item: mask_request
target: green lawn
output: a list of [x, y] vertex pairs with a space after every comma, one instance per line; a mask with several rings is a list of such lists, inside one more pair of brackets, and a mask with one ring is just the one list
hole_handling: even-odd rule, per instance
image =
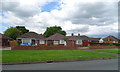
[[114, 49], [97, 49], [94, 51], [106, 52], [111, 53], [120, 54], [120, 49], [116, 49], [118, 48]]
[[71, 60], [83, 60], [90, 59], [105, 58], [116, 58], [117, 56], [106, 54], [99, 53], [87, 51], [81, 50], [25, 50], [27, 51], [23, 50], [15, 50], [11, 51], [2, 51], [2, 62], [4, 63], [19, 62], [29, 62], [44, 61], [51, 60], [56, 61]]

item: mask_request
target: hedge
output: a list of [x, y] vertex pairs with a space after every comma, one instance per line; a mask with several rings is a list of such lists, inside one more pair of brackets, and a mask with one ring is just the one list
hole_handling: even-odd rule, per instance
[[99, 45], [111, 45], [120, 46], [120, 43], [100, 43], [90, 42], [91, 45], [96, 45], [94, 44]]

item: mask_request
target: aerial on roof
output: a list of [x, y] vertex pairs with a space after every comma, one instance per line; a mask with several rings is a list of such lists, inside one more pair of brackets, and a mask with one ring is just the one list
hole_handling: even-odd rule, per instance
[[29, 32], [27, 33], [26, 33], [17, 37], [18, 38], [35, 38], [40, 39], [38, 38], [42, 39], [46, 39], [45, 38], [42, 34], [38, 34], [34, 32]]
[[46, 40], [63, 40], [67, 37], [61, 34], [57, 33], [47, 38]]

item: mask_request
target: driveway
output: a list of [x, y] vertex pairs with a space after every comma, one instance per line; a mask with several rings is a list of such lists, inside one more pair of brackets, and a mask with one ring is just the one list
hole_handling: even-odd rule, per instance
[[50, 63], [43, 63], [33, 64], [29, 64], [15, 65], [4, 65], [2, 66], [3, 70], [118, 70], [118, 59], [110, 59], [106, 60], [96, 60], [86, 61], [82, 61], [68, 62], [64, 62]]

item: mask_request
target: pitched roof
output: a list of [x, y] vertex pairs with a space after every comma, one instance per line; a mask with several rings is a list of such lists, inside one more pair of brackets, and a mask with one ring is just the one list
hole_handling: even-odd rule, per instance
[[98, 38], [90, 37], [89, 36], [90, 40], [94, 41], [98, 41], [102, 38]]
[[8, 39], [13, 40], [13, 39], [5, 35], [0, 33], [0, 39]]
[[63, 40], [67, 37], [61, 34], [57, 33], [47, 38], [46, 40]]
[[89, 37], [88, 37], [84, 35], [80, 36], [68, 36], [66, 37], [70, 40], [89, 40]]
[[41, 39], [45, 39], [45, 38], [42, 34], [38, 34], [34, 32], [29, 32], [27, 33], [26, 33], [17, 37], [18, 38], [30, 38]]
[[115, 37], [110, 35], [111, 36], [106, 36], [108, 37], [102, 39], [105, 41], [118, 41], [118, 38]]

